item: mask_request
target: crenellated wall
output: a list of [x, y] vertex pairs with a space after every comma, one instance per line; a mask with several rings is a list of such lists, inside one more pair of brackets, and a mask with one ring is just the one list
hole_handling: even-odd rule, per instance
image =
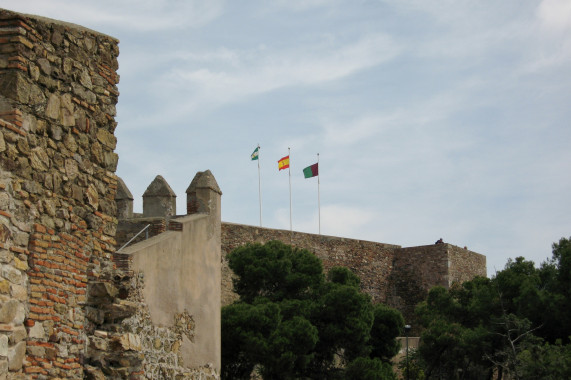
[[[187, 215], [179, 216], [173, 215], [173, 204], [171, 200], [176, 197], [162, 176], [157, 176], [144, 194], [151, 200], [142, 214], [127, 214], [129, 218], [120, 220], [117, 235], [120, 243], [127, 242], [145, 227], [150, 225], [145, 232], [115, 254], [117, 266], [129, 274], [131, 281], [126, 287], [128, 296], [127, 300], [136, 304], [136, 314], [122, 321], [123, 330], [132, 332], [140, 344], [140, 351], [145, 357], [142, 368], [148, 378], [218, 378], [221, 364], [221, 271], [220, 212], [221, 192], [211, 171], [198, 172], [187, 190]], [[129, 189], [121, 189], [126, 194]]]

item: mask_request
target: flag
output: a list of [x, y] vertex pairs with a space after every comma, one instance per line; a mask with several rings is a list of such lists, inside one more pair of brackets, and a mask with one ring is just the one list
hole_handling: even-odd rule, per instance
[[260, 147], [258, 146], [251, 155], [251, 160], [258, 160], [259, 158], [259, 151]]
[[286, 169], [290, 167], [289, 156], [289, 155], [282, 158], [278, 161], [278, 168], [279, 170]]
[[303, 169], [304, 176], [307, 180], [307, 178], [311, 178], [319, 175], [318, 170], [318, 163], [313, 164]]

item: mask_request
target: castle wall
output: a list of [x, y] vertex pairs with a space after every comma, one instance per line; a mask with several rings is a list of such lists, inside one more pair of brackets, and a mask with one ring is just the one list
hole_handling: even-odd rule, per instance
[[279, 240], [290, 245], [290, 239], [293, 246], [307, 249], [320, 258], [326, 271], [335, 266], [343, 266], [347, 267], [360, 277], [362, 289], [372, 296], [373, 302], [386, 302], [386, 295], [390, 284], [388, 280], [392, 271], [394, 251], [400, 246], [381, 243], [304, 233], [272, 229], [229, 223], [222, 223], [222, 241], [223, 275], [222, 300], [223, 306], [232, 302], [238, 297], [232, 292], [231, 271], [228, 267], [226, 256], [234, 249], [247, 243], [263, 243], [273, 240]]
[[116, 140], [113, 134], [116, 126], [114, 119], [117, 95], [118, 40], [80, 27], [51, 20], [0, 10], [0, 260], [2, 268], [0, 282], [0, 378], [13, 378], [23, 374], [30, 379], [40, 375], [51, 377], [83, 378], [82, 355], [92, 330], [83, 305], [87, 300], [88, 283], [101, 277], [111, 265], [110, 257], [115, 245], [116, 212], [115, 201], [117, 156], [114, 152]]
[[418, 333], [418, 325], [414, 312], [415, 306], [425, 298], [430, 288], [437, 285], [448, 287], [454, 282], [461, 282], [469, 280], [476, 276], [486, 276], [486, 261], [484, 256], [450, 244], [433, 244], [425, 246], [404, 248], [395, 245], [335, 237], [279, 230], [222, 222], [222, 305], [230, 304], [238, 298], [232, 290], [232, 282], [233, 274], [228, 265], [226, 256], [234, 249], [247, 243], [264, 243], [271, 240], [278, 240], [294, 246], [307, 249], [316, 254], [322, 261], [325, 271], [335, 266], [346, 266], [361, 278], [361, 289], [369, 294], [375, 303], [382, 302], [401, 311], [407, 322], [413, 325], [413, 333]]
[[461, 283], [469, 280], [476, 276], [487, 277], [486, 262], [486, 256], [477, 253], [464, 248], [457, 247], [449, 244], [448, 249], [449, 260], [450, 264], [449, 269], [449, 286], [456, 281]]

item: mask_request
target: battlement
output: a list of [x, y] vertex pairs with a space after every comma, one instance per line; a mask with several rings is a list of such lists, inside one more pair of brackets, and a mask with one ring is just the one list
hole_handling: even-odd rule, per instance
[[[362, 290], [368, 293], [374, 302], [381, 302], [396, 308], [402, 312], [410, 323], [415, 325], [414, 306], [425, 298], [430, 288], [437, 285], [449, 287], [456, 282], [460, 283], [478, 276], [486, 276], [486, 256], [451, 244], [440, 242], [423, 246], [403, 248], [399, 245], [307, 233], [222, 222], [221, 227], [222, 281], [222, 305], [230, 304], [237, 299], [232, 287], [233, 272], [229, 269], [226, 256], [236, 248], [247, 243], [263, 243], [273, 240], [279, 240], [287, 244], [310, 250], [320, 258], [326, 271], [335, 266], [347, 267], [360, 277]], [[118, 242], [125, 241], [148, 223], [164, 226], [162, 231], [171, 230], [168, 225], [169, 209], [165, 206], [161, 217], [150, 217], [143, 214], [132, 218], [120, 220], [117, 235]], [[208, 203], [200, 202], [188, 196], [187, 189], [187, 211], [197, 212]], [[201, 181], [204, 188], [214, 195], [219, 192], [217, 185], [213, 186], [208, 184], [205, 177]], [[200, 182], [195, 178], [192, 184]]]

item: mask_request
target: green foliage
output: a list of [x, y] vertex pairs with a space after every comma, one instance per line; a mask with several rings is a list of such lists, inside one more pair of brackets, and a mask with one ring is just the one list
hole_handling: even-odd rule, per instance
[[402, 336], [405, 322], [402, 314], [398, 311], [382, 304], [377, 304], [374, 308], [374, 319], [370, 334], [371, 336], [370, 343], [372, 347], [371, 357], [378, 358], [384, 362], [388, 362], [400, 351], [400, 343], [393, 338], [397, 336]]
[[[346, 374], [344, 368], [348, 363], [357, 363], [351, 368], [373, 372], [378, 368], [381, 374], [392, 373], [392, 369], [381, 360], [387, 361], [399, 350], [395, 340], [403, 326], [402, 316], [397, 311], [384, 307], [373, 307], [370, 297], [359, 289], [360, 279], [346, 268], [331, 268], [326, 281], [320, 260], [307, 250], [295, 249], [275, 240], [264, 245], [252, 244], [236, 249], [228, 257], [230, 267], [237, 276], [234, 282], [234, 289], [240, 297], [239, 301], [222, 309], [222, 377], [226, 379], [248, 379], [254, 369], [265, 379], [342, 379]], [[369, 359], [371, 352], [379, 358]], [[366, 357], [367, 361], [355, 361]]]
[[242, 301], [251, 303], [258, 297], [265, 297], [272, 301], [277, 301], [285, 299], [303, 299], [311, 297], [313, 292], [323, 283], [323, 270], [320, 260], [307, 250], [292, 249], [288, 246], [278, 241], [271, 241], [264, 245], [258, 244], [251, 244], [237, 248], [228, 258], [230, 267], [237, 277], [234, 282], [234, 290], [239, 294]]
[[397, 378], [392, 369], [391, 365], [376, 358], [373, 359], [364, 357], [359, 357], [347, 365], [345, 376], [345, 380], [396, 380]]
[[[569, 336], [571, 332], [571, 271], [571, 243], [569, 239], [562, 239], [553, 246], [553, 258], [538, 268], [532, 262], [520, 257], [508, 261], [504, 270], [497, 273], [493, 279], [479, 278], [450, 288], [436, 287], [430, 291], [425, 301], [418, 305], [416, 311], [425, 329], [422, 335], [422, 344], [419, 351], [426, 378], [455, 378], [488, 379], [495, 370], [500, 379], [504, 374], [516, 379], [529, 378], [570, 378], [561, 374], [570, 372], [569, 353]], [[568, 345], [553, 344], [558, 340]], [[537, 363], [532, 362], [537, 357]]]
[[414, 380], [424, 380], [426, 377], [424, 372], [425, 364], [417, 349], [413, 348], [409, 349], [408, 360], [401, 360], [398, 365], [400, 371], [402, 375], [401, 377], [405, 379]]
[[571, 379], [571, 345], [562, 346], [561, 340], [552, 345], [546, 343], [543, 345], [533, 345], [521, 352], [518, 357], [521, 367], [521, 377], [525, 379], [542, 379], [546, 380]]

